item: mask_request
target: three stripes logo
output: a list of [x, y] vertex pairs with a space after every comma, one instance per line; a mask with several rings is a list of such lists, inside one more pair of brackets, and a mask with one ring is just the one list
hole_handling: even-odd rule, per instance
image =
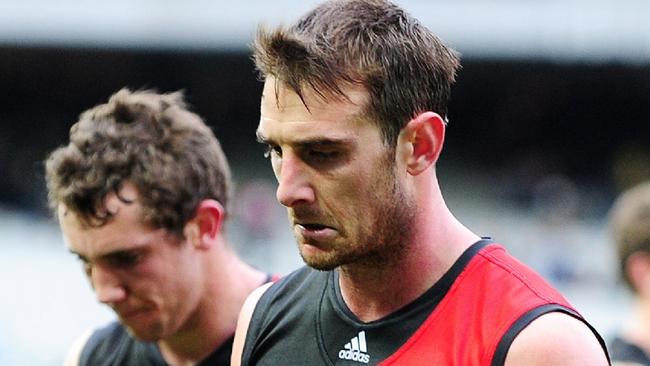
[[350, 342], [346, 343], [343, 350], [342, 348], [338, 354], [339, 358], [344, 360], [348, 360], [365, 363], [369, 363], [370, 357], [367, 353], [367, 345], [365, 335], [365, 331], [360, 331], [357, 336], [353, 337]]

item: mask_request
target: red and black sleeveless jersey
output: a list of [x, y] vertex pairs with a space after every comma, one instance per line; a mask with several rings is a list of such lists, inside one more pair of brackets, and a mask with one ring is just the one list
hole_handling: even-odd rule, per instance
[[604, 342], [598, 334], [561, 295], [537, 274], [508, 254], [501, 246], [482, 240], [470, 247], [438, 282], [418, 299], [399, 310], [379, 320], [367, 323], [359, 321], [346, 306], [341, 296], [336, 271], [322, 272], [303, 267], [271, 286], [260, 299], [253, 313], [242, 356], [242, 365], [449, 365], [468, 366], [503, 365], [508, 350], [516, 335], [532, 321], [543, 314], [558, 311], [573, 316], [588, 324], [605, 350]]

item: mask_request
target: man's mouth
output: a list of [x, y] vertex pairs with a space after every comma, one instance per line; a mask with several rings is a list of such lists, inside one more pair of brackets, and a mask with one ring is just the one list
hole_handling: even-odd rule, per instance
[[328, 228], [332, 228], [325, 225], [312, 223], [306, 223], [302, 224], [296, 224], [310, 231], [315, 231], [322, 230]]
[[125, 319], [133, 317], [143, 312], [145, 310], [139, 309], [137, 310], [131, 310], [122, 312], [118, 312], [118, 313], [120, 317], [121, 318]]
[[331, 240], [335, 238], [338, 234], [338, 230], [330, 226], [325, 225], [317, 223], [296, 223], [294, 226], [294, 231], [298, 237], [302, 238], [308, 242], [322, 242]]
[[132, 319], [144, 314], [148, 313], [151, 309], [152, 308], [148, 308], [144, 307], [145, 308], [129, 309], [114, 309], [114, 310], [118, 315], [121, 319], [125, 320]]

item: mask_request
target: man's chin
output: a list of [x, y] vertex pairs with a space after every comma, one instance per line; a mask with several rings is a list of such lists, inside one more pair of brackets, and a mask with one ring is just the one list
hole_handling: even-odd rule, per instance
[[321, 271], [329, 271], [333, 270], [338, 267], [338, 265], [328, 264], [330, 263], [313, 262], [309, 262], [305, 261], [306, 264], [310, 267], [316, 270]]
[[301, 250], [300, 254], [305, 264], [314, 269], [321, 271], [329, 271], [334, 269], [339, 266], [339, 262], [333, 258], [326, 258], [322, 256], [309, 255]]
[[[163, 338], [162, 331], [159, 329], [143, 329], [135, 327], [132, 327], [123, 323], [124, 326], [127, 331], [132, 337], [144, 342], [155, 342]], [[158, 328], [160, 327], [152, 326], [149, 328]]]

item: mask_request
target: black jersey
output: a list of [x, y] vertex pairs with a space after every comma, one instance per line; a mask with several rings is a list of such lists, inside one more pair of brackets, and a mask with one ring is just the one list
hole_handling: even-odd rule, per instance
[[647, 355], [642, 349], [620, 337], [615, 337], [610, 344], [610, 349], [609, 347], [612, 362], [626, 362], [640, 364], [638, 365], [650, 366], [650, 355]]
[[[167, 366], [155, 342], [144, 342], [133, 338], [119, 322], [115, 321], [104, 327], [95, 331], [87, 341], [81, 353], [79, 361], [79, 366]], [[232, 350], [233, 336], [198, 364], [198, 366], [226, 366], [230, 364], [230, 357]]]

